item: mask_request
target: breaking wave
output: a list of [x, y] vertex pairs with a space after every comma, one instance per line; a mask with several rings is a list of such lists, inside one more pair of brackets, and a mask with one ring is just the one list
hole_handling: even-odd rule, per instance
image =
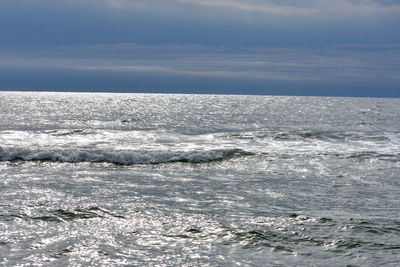
[[221, 149], [205, 150], [183, 151], [146, 151], [124, 150], [118, 151], [95, 149], [96, 150], [82, 149], [54, 150], [34, 150], [23, 148], [0, 148], [0, 161], [40, 161], [63, 162], [69, 163], [90, 162], [101, 162], [125, 165], [138, 164], [154, 164], [180, 162], [187, 163], [201, 163], [226, 160], [243, 156], [249, 156], [254, 154], [240, 149]]

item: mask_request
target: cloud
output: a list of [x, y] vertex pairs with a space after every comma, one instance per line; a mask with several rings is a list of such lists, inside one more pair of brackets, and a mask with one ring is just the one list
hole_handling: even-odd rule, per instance
[[154, 9], [167, 8], [169, 9], [189, 6], [206, 7], [213, 8], [214, 12], [218, 12], [218, 10], [234, 10], [246, 12], [274, 15], [295, 16], [305, 16], [322, 17], [336, 15], [345, 15], [347, 16], [362, 15], [400, 14], [400, 4], [398, 1], [384, 0], [301, 0], [294, 1], [288, 0], [279, 1], [275, 0], [171, 0], [167, 1], [159, 0], [103, 0], [109, 7], [116, 8], [125, 8], [129, 7], [138, 8], [150, 8]]
[[397, 26], [400, 22], [400, 3], [374, 0], [338, 0], [334, 1], [320, 0], [288, 0], [284, 1], [272, 0], [168, 0], [68, 0], [17, 0], [1, 0], [0, 5], [0, 23], [7, 27], [0, 27], [0, 44], [71, 44], [118, 43], [125, 42], [147, 44], [168, 44], [175, 43], [184, 44], [270, 46], [321, 46], [344, 43], [400, 43], [400, 34]]
[[[150, 79], [156, 82], [158, 77], [178, 80], [187, 78], [188, 84], [194, 79], [212, 85], [211, 81], [220, 80], [231, 84], [241, 80], [246, 87], [249, 81], [272, 82], [281, 81], [287, 83], [323, 82], [328, 83], [354, 81], [379, 81], [391, 80], [394, 88], [400, 81], [400, 40], [398, 25], [400, 21], [400, 1], [394, 0], [189, 0], [0, 0], [0, 24], [5, 26], [0, 28], [0, 69], [17, 77], [29, 72], [36, 80], [43, 79], [48, 71], [78, 74], [81, 82], [99, 74], [112, 76], [132, 81], [134, 76], [143, 80]], [[44, 74], [37, 79], [35, 70]], [[19, 81], [29, 84], [29, 78]]]
[[282, 15], [311, 15], [316, 11], [311, 8], [295, 6], [286, 6], [273, 4], [265, 1], [248, 2], [244, 1], [224, 0], [217, 1], [207, 0], [180, 0], [181, 3], [193, 4], [194, 5], [214, 7], [228, 9], [233, 9], [252, 12]]
[[400, 81], [400, 46], [395, 45], [341, 46], [326, 47], [321, 49], [301, 48], [283, 48], [261, 47], [234, 48], [214, 47], [195, 45], [141, 45], [129, 44], [99, 45], [43, 48], [27, 51], [16, 48], [5, 51], [0, 55], [0, 67], [6, 68], [57, 69], [75, 70], [83, 73], [86, 71], [118, 73], [142, 73], [156, 76], [161, 74], [188, 77], [251, 79], [270, 81], [358, 81], [371, 79], [378, 80], [391, 80]]
[[192, 0], [60, 0], [56, 1], [48, 0], [2, 0], [0, 3], [0, 8], [5, 9], [10, 6], [17, 9], [42, 8], [56, 9], [57, 7], [71, 9], [102, 10], [117, 10], [125, 12], [134, 11], [148, 12], [161, 11], [165, 11], [170, 14], [196, 14], [217, 15], [223, 13], [226, 15], [235, 10], [234, 16], [247, 14], [254, 15], [271, 15], [291, 17], [298, 16], [308, 18], [321, 18], [339, 16], [358, 16], [362, 15], [367, 16], [400, 15], [400, 2], [396, 0], [295, 0]]

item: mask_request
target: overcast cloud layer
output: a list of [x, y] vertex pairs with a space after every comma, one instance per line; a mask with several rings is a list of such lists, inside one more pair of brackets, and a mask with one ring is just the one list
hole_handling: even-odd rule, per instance
[[400, 96], [400, 2], [392, 0], [304, 0], [270, 1], [254, 0], [146, 0], [1, 0], [0, 8], [0, 90], [44, 90], [152, 92], [292, 94], [300, 95]]
[[170, 8], [174, 6], [180, 5], [184, 8], [186, 6], [212, 7], [222, 9], [227, 9], [238, 10], [246, 12], [264, 13], [266, 14], [294, 16], [312, 16], [321, 17], [335, 15], [357, 15], [361, 14], [365, 15], [388, 14], [400, 14], [400, 4], [394, 0], [344, 0], [299, 0], [295, 1], [269, 0], [192, 0], [169, 0], [171, 1], [155, 0], [142, 1], [140, 0], [103, 0], [102, 2], [113, 8], [135, 8], [139, 7], [146, 8]]

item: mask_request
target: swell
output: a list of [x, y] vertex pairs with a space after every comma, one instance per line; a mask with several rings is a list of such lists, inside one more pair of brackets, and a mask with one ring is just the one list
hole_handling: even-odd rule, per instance
[[383, 142], [393, 142], [397, 141], [400, 137], [400, 133], [370, 132], [371, 133], [363, 132], [350, 131], [318, 130], [291, 130], [287, 131], [266, 131], [235, 133], [227, 135], [229, 139], [243, 139], [248, 140], [250, 139], [259, 140], [288, 141], [310, 141], [314, 140], [325, 141], [331, 141], [335, 142], [342, 141], [360, 141]]
[[234, 158], [253, 155], [254, 154], [240, 149], [220, 149], [204, 150], [182, 151], [168, 151], [124, 150], [119, 151], [95, 149], [77, 149], [33, 150], [25, 148], [0, 148], [0, 161], [47, 161], [54, 162], [77, 163], [81, 162], [104, 163], [109, 163], [122, 165], [143, 164], [155, 164], [181, 162], [184, 163], [203, 163], [227, 160]]
[[256, 224], [240, 225], [236, 228], [225, 228], [220, 237], [226, 245], [231, 244], [239, 244], [245, 248], [251, 249], [263, 247], [267, 247], [277, 251], [293, 252], [306, 247], [320, 247], [326, 250], [339, 253], [346, 251], [350, 253], [356, 253], [362, 251], [386, 250], [396, 252], [400, 251], [400, 247], [396, 240], [400, 235], [399, 220], [366, 220], [350, 218], [348, 219], [340, 219], [321, 217], [311, 217], [303, 215], [293, 214], [288, 216], [262, 219], [258, 219]]
[[291, 131], [266, 131], [230, 133], [221, 137], [228, 140], [232, 140], [255, 147], [252, 151], [257, 150], [261, 154], [269, 157], [286, 158], [310, 156], [319, 157], [335, 157], [343, 159], [356, 160], [362, 161], [369, 160], [379, 160], [391, 162], [400, 162], [400, 133], [379, 132], [373, 133], [369, 133], [342, 131], [310, 131], [295, 130]]
[[22, 212], [16, 213], [0, 214], [0, 219], [6, 221], [12, 221], [16, 219], [21, 219], [29, 221], [57, 222], [65, 222], [69, 221], [86, 219], [114, 217], [114, 218], [125, 219], [123, 215], [116, 214], [105, 209], [98, 207], [94, 206], [86, 208], [64, 209], [61, 208], [47, 211], [43, 211], [39, 214], [35, 216], [29, 215]]

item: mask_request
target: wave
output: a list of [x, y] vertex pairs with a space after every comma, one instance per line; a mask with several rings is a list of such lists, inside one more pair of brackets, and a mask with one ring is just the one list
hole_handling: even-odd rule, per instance
[[315, 140], [322, 141], [331, 141], [335, 142], [342, 141], [361, 141], [384, 142], [398, 141], [400, 134], [380, 132], [376, 133], [368, 133], [349, 131], [338, 131], [299, 130], [290, 130], [288, 131], [262, 131], [252, 132], [232, 133], [228, 135], [228, 139], [260, 140], [265, 139], [275, 141], [311, 141]]
[[228, 160], [234, 158], [253, 155], [253, 153], [238, 149], [219, 149], [205, 150], [183, 151], [146, 151], [124, 150], [117, 151], [96, 149], [92, 150], [86, 149], [33, 150], [25, 148], [0, 148], [0, 161], [44, 161], [57, 162], [74, 163], [85, 162], [100, 163], [100, 162], [124, 165], [141, 164], [154, 164], [180, 162], [185, 163], [203, 163], [217, 161]]
[[359, 152], [344, 154], [337, 154], [336, 156], [340, 158], [354, 159], [362, 161], [363, 160], [369, 160], [374, 159], [387, 161], [394, 162], [399, 162], [400, 160], [400, 153], [387, 154], [385, 153], [379, 153], [372, 151], [361, 151], [363, 152]]
[[98, 133], [94, 130], [80, 129], [76, 129], [72, 130], [47, 130], [39, 132], [40, 133], [47, 134], [53, 136], [64, 136], [83, 135], [92, 135]]
[[0, 218], [11, 221], [15, 219], [21, 219], [29, 221], [34, 220], [42, 221], [47, 222], [63, 222], [76, 220], [98, 218], [104, 218], [111, 217], [121, 219], [126, 219], [123, 215], [118, 214], [96, 206], [86, 208], [64, 209], [61, 208], [53, 210], [44, 211], [41, 215], [33, 216], [29, 214], [22, 212], [13, 213], [9, 214], [4, 214], [0, 213]]
[[[380, 220], [348, 218], [337, 218], [317, 217], [295, 214], [290, 214], [292, 215], [279, 217], [262, 217], [256, 218], [245, 225], [239, 225], [235, 228], [227, 228], [223, 230], [224, 244], [238, 244], [246, 248], [268, 247], [277, 251], [292, 252], [297, 250], [299, 245], [303, 247], [320, 247], [326, 249], [328, 244], [330, 250], [342, 253], [344, 250], [350, 253], [355, 253], [358, 249], [371, 250], [379, 249], [384, 250], [399, 251], [400, 247], [398, 244], [393, 244], [381, 238], [384, 235], [398, 235], [400, 228], [399, 220]], [[331, 237], [340, 237], [335, 239]]]

